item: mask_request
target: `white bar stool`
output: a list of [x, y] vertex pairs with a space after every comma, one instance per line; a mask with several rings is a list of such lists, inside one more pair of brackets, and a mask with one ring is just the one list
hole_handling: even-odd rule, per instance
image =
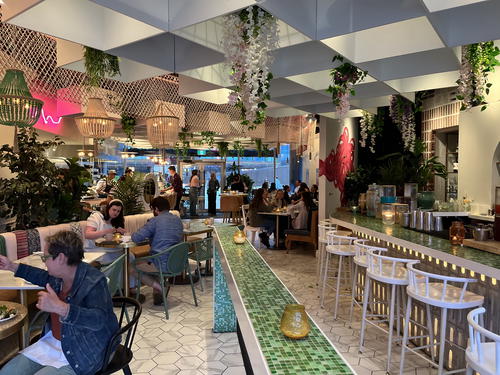
[[[249, 231], [251, 234], [251, 242], [254, 246], [255, 244], [256, 233], [257, 233], [261, 231], [261, 227], [254, 227], [249, 225], [247, 214], [249, 209], [249, 205], [247, 203], [246, 205], [242, 205], [241, 209], [242, 211], [242, 215], [244, 228], [243, 230], [246, 235]], [[261, 249], [261, 243], [259, 240], [259, 249]]]
[[[466, 350], [467, 371], [467, 375], [472, 375], [473, 370], [483, 375], [500, 375], [500, 336], [484, 328], [484, 317], [485, 307], [480, 307], [469, 312], [467, 318], [469, 325], [469, 333], [470, 337], [469, 344]], [[490, 342], [485, 342], [485, 338], [492, 341]]]
[[[324, 297], [328, 278], [335, 280], [335, 285], [327, 285], [335, 291], [334, 319], [337, 319], [337, 312], [340, 296], [351, 296], [351, 293], [347, 294], [341, 294], [340, 291], [342, 279], [346, 281], [348, 286], [351, 287], [352, 267], [352, 259], [355, 255], [355, 251], [353, 241], [357, 239], [356, 237], [337, 235], [336, 232], [329, 232], [327, 235], [326, 257], [324, 265], [323, 278], [320, 299], [320, 304], [323, 309], [324, 305]], [[330, 260], [333, 255], [337, 255], [338, 259], [338, 262], [335, 276], [328, 277], [329, 266]], [[342, 267], [342, 264], [345, 257], [350, 264], [350, 271], [348, 267]], [[344, 271], [345, 276], [342, 278], [342, 271]], [[335, 271], [335, 264], [332, 270]]]
[[321, 220], [318, 226], [318, 240], [317, 271], [317, 285], [319, 285], [322, 280], [323, 266], [326, 253], [326, 248], [328, 240], [327, 237], [327, 233], [333, 231], [337, 231], [337, 225], [332, 223], [328, 220]]
[[[420, 261], [404, 258], [395, 258], [382, 255], [376, 254], [376, 250], [368, 249], [367, 254], [368, 266], [367, 266], [363, 297], [362, 323], [361, 327], [359, 348], [360, 352], [363, 346], [366, 326], [366, 322], [388, 334], [388, 342], [386, 371], [389, 372], [390, 368], [394, 328], [394, 320], [395, 312], [397, 312], [397, 334], [399, 337], [400, 327], [400, 299], [399, 295], [401, 291], [399, 287], [408, 285], [408, 273], [406, 267], [407, 264], [417, 263]], [[373, 280], [392, 286], [388, 290], [390, 298], [387, 314], [376, 314], [373, 310], [371, 314], [367, 315], [367, 308], [369, 303], [370, 293], [370, 281]], [[387, 319], [380, 319], [375, 322], [368, 320], [368, 317], [383, 317]], [[378, 323], [388, 322], [389, 329], [387, 330], [381, 327]]]
[[[387, 251], [387, 248], [378, 247], [367, 244], [368, 240], [364, 239], [358, 239], [353, 242], [355, 250], [355, 255], [353, 259], [354, 265], [354, 270], [352, 288], [352, 296], [349, 317], [350, 315], [349, 321], [351, 325], [352, 323], [354, 305], [362, 308], [363, 285], [359, 281], [358, 272], [358, 267], [364, 268], [366, 269], [368, 265], [367, 251], [371, 249], [379, 253]], [[358, 299], [362, 301], [360, 303]]]
[[[408, 267], [409, 284], [407, 288], [407, 293], [408, 297], [405, 316], [403, 340], [400, 367], [401, 374], [404, 366], [404, 358], [406, 350], [413, 352], [434, 366], [438, 366], [438, 375], [442, 375], [444, 367], [444, 354], [446, 338], [447, 318], [447, 313], [448, 309], [467, 309], [477, 307], [482, 305], [484, 301], [484, 297], [466, 290], [469, 283], [476, 282], [476, 279], [445, 276], [426, 272], [416, 269], [412, 263]], [[409, 325], [413, 298], [427, 305], [427, 316], [430, 343], [421, 347], [411, 348], [408, 346], [409, 334]], [[434, 342], [431, 312], [429, 306], [434, 306], [441, 309], [439, 344]], [[418, 351], [418, 349], [430, 349], [432, 360]], [[439, 350], [438, 365], [434, 361], [434, 348], [439, 345]]]

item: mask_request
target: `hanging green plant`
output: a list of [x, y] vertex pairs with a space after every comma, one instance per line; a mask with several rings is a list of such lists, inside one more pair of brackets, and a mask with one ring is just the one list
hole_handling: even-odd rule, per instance
[[211, 131], [203, 131], [202, 133], [201, 131], [202, 143], [204, 144], [211, 148], [213, 147], [214, 143], [215, 132]]
[[262, 155], [263, 148], [263, 144], [261, 139], [255, 139], [254, 141], [256, 148], [258, 157], [261, 157]]
[[100, 50], [85, 46], [84, 49], [84, 63], [87, 76], [87, 80], [89, 86], [99, 86], [102, 80], [106, 76], [113, 77], [120, 74], [119, 60], [118, 57], [111, 55]]
[[122, 129], [127, 136], [127, 141], [129, 142], [133, 145], [135, 144], [134, 140], [135, 134], [136, 119], [135, 117], [124, 114], [122, 114], [121, 119]]
[[367, 72], [360, 69], [354, 65], [348, 62], [344, 62], [344, 58], [340, 55], [333, 56], [332, 62], [338, 61], [342, 63], [342, 64], [335, 68], [331, 69], [330, 74], [333, 83], [327, 88], [327, 92], [331, 93], [333, 103], [340, 119], [344, 119], [350, 107], [349, 98], [355, 95], [354, 85], [362, 81], [367, 76]]
[[496, 66], [500, 65], [496, 57], [500, 54], [500, 49], [494, 45], [494, 41], [487, 41], [468, 45], [463, 47], [462, 56], [462, 61], [460, 71], [460, 77], [456, 82], [458, 85], [458, 93], [456, 98], [462, 102], [460, 110], [464, 110], [481, 105], [481, 112], [487, 108], [486, 97], [489, 93], [492, 83], [488, 81], [488, 76], [490, 72], [494, 72]]
[[393, 95], [390, 102], [389, 113], [392, 120], [398, 127], [401, 133], [402, 138], [405, 150], [413, 151], [416, 137], [415, 130], [416, 126], [415, 113], [416, 109], [414, 103], [400, 95]]
[[189, 139], [193, 139], [193, 134], [189, 132], [188, 133], [186, 128], [182, 128], [180, 133], [179, 131], [178, 136], [179, 140], [180, 141], [176, 142], [175, 148], [177, 156], [182, 155], [184, 158], [188, 155], [190, 147], [190, 143]]
[[229, 149], [229, 143], [227, 142], [218, 142], [217, 145], [218, 150], [220, 157], [224, 158], [227, 156]]
[[236, 155], [240, 157], [242, 157], [244, 153], [244, 147], [241, 141], [234, 141], [233, 144], [233, 150], [236, 151]]

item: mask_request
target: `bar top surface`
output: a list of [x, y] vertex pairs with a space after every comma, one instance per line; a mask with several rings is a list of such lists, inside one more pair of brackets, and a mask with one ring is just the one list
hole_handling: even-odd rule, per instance
[[[248, 241], [243, 244], [234, 244], [233, 237], [236, 227], [216, 227], [216, 233], [222, 251], [221, 258], [225, 258], [230, 271], [226, 278], [233, 278], [241, 300], [259, 343], [261, 351], [266, 361], [271, 374], [306, 374], [310, 375], [321, 374], [353, 374], [351, 369], [314, 322], [310, 318], [311, 331], [306, 338], [299, 340], [293, 340], [284, 336], [280, 330], [280, 324], [282, 313], [286, 305], [297, 303], [294, 297], [279, 279], [260, 255]], [[243, 318], [237, 313], [238, 319]]]
[[[451, 245], [450, 241], [428, 234], [401, 227], [398, 225], [384, 225], [381, 219], [345, 212], [337, 211], [331, 218], [338, 220], [341, 226], [343, 222], [351, 229], [355, 226], [368, 229], [385, 235], [391, 237], [390, 241], [398, 244], [398, 239], [412, 243], [428, 249], [435, 250], [433, 256], [439, 258], [439, 252], [443, 253], [443, 259], [449, 261], [455, 261], [457, 265], [467, 267], [474, 271], [487, 274], [491, 277], [499, 278], [500, 272], [500, 255], [495, 254], [465, 246]], [[460, 259], [465, 260], [464, 264], [460, 264]], [[413, 250], [421, 251], [417, 247]]]

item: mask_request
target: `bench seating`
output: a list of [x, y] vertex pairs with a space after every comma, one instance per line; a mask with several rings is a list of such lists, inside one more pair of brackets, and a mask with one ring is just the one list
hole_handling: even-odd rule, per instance
[[309, 214], [308, 223], [308, 229], [289, 229], [285, 230], [285, 245], [288, 253], [291, 248], [293, 241], [309, 243], [312, 243], [316, 250], [318, 246], [318, 210], [311, 210]]

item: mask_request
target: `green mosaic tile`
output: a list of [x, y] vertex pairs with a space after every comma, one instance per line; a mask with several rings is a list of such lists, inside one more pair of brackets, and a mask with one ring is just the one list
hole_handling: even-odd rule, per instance
[[228, 332], [236, 332], [236, 316], [229, 292], [225, 276], [222, 270], [220, 258], [218, 251], [214, 251], [214, 326], [213, 331], [217, 333]]
[[333, 216], [334, 218], [372, 230], [381, 233], [437, 250], [481, 264], [500, 269], [500, 255], [495, 254], [465, 246], [457, 246], [451, 245], [450, 241], [445, 239], [422, 233], [396, 225], [388, 226], [383, 224], [381, 219], [359, 215], [354, 215], [348, 212], [343, 212], [337, 211]]
[[311, 332], [306, 338], [299, 340], [293, 340], [286, 337], [282, 334], [279, 328], [282, 312], [287, 304], [296, 303], [293, 297], [271, 270], [250, 243], [239, 245], [233, 243], [232, 238], [235, 227], [217, 227], [216, 232], [236, 282], [246, 310], [249, 316], [269, 367], [272, 374], [283, 375], [305, 374], [314, 375], [351, 374], [351, 370], [315, 324], [311, 321]]

